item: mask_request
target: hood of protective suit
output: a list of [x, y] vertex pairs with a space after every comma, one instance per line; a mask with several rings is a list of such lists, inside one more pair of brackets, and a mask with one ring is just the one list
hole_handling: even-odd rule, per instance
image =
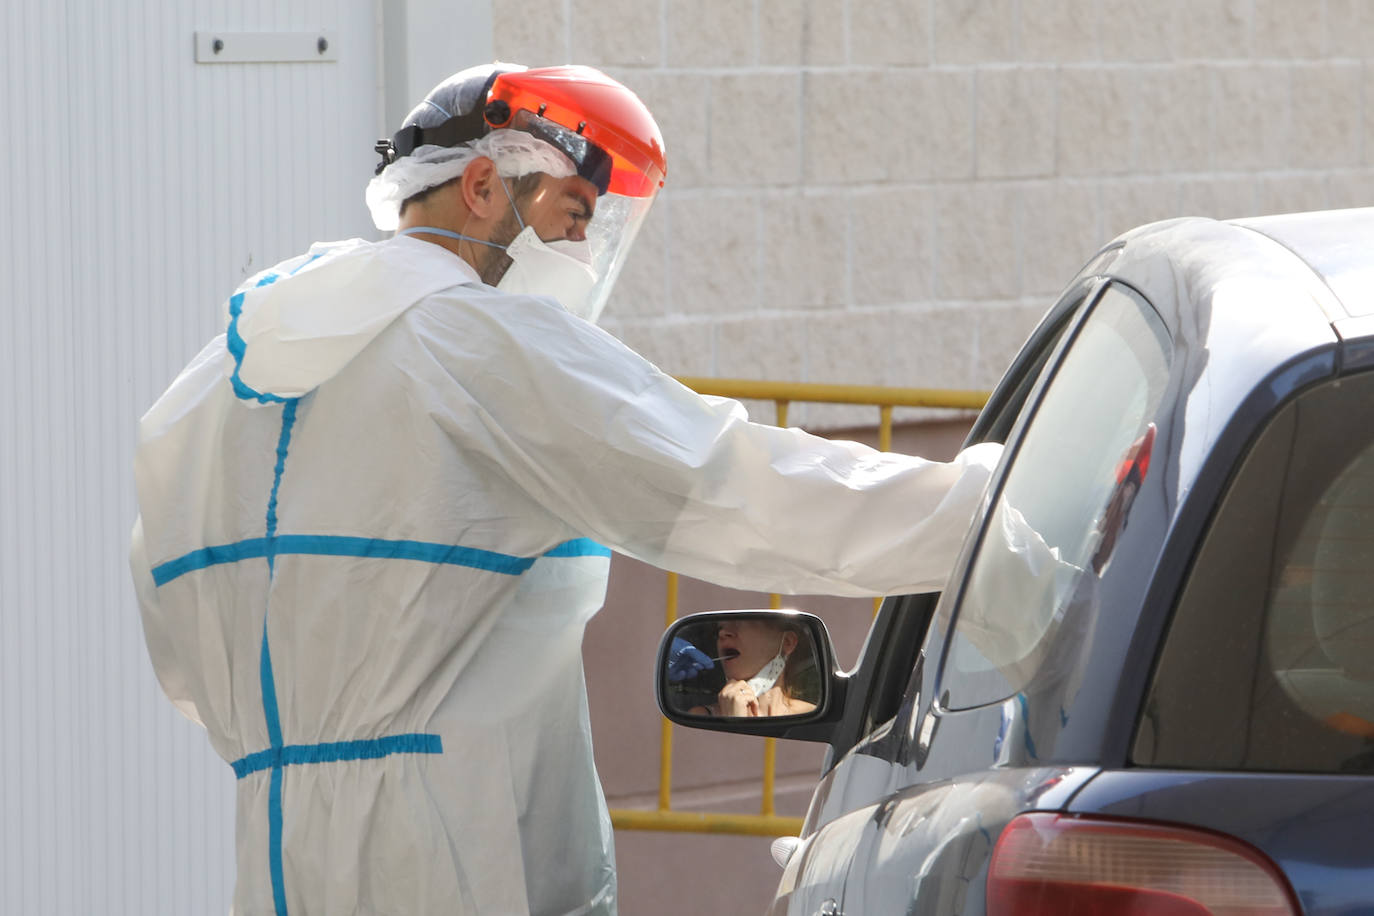
[[467, 263], [439, 245], [405, 237], [375, 243], [359, 239], [313, 246], [306, 255], [286, 261], [248, 280], [230, 299], [227, 306], [228, 359], [224, 370], [240, 398], [257, 403], [272, 403], [305, 395], [336, 375], [400, 315], [424, 297], [458, 285], [479, 283], [476, 273]]

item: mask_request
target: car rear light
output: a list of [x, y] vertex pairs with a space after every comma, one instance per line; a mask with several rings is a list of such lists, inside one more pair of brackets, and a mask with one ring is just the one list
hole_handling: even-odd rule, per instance
[[1004, 829], [993, 851], [987, 884], [987, 916], [1093, 916], [1128, 913], [1134, 916], [1294, 916], [1299, 913], [1283, 875], [1263, 854], [1238, 840], [1193, 829], [1134, 821], [1074, 817], [1045, 812], [1018, 815]]

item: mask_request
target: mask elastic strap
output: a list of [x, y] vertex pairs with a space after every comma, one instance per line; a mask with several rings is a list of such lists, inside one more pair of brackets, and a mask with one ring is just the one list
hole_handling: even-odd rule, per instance
[[525, 224], [503, 177], [498, 174], [498, 178], [500, 181], [510, 204], [513, 212], [516, 217], [522, 231], [526, 228]]
[[504, 251], [506, 246], [440, 228], [427, 226], [415, 226], [396, 232], [396, 236], [408, 236], [416, 234], [431, 234], [462, 241], [467, 241], [488, 246]]
[[773, 687], [781, 676], [786, 666], [786, 656], [783, 652], [781, 638], [778, 654], [752, 678], [747, 681], [756, 696], [761, 696], [765, 692]]
[[[444, 237], [486, 245], [504, 251], [506, 250], [506, 246], [443, 229], [427, 226], [418, 226], [399, 231], [395, 234], [402, 237], [420, 233], [434, 234]], [[522, 231], [526, 228], [525, 224], [514, 201], [510, 191], [503, 177], [498, 174], [498, 178], [505, 193]]]

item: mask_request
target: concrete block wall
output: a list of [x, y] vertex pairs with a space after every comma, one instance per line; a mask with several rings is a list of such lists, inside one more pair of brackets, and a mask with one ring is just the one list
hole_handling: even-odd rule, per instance
[[[1136, 224], [1179, 215], [1229, 216], [1374, 204], [1374, 2], [1367, 0], [769, 0], [493, 0], [495, 50], [502, 59], [534, 64], [575, 61], [600, 67], [638, 91], [660, 121], [669, 154], [669, 179], [606, 313], [605, 325], [666, 370], [678, 374], [943, 387], [991, 387], [1051, 299], [1097, 247]], [[793, 421], [821, 427], [870, 421], [850, 410], [794, 410]]]

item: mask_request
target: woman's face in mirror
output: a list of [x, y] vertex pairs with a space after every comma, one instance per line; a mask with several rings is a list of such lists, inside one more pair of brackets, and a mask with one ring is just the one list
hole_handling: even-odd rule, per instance
[[757, 675], [762, 668], [780, 653], [787, 655], [796, 645], [796, 635], [766, 621], [737, 618], [720, 623], [717, 632], [717, 656], [721, 657], [721, 665], [727, 680], [747, 680]]

